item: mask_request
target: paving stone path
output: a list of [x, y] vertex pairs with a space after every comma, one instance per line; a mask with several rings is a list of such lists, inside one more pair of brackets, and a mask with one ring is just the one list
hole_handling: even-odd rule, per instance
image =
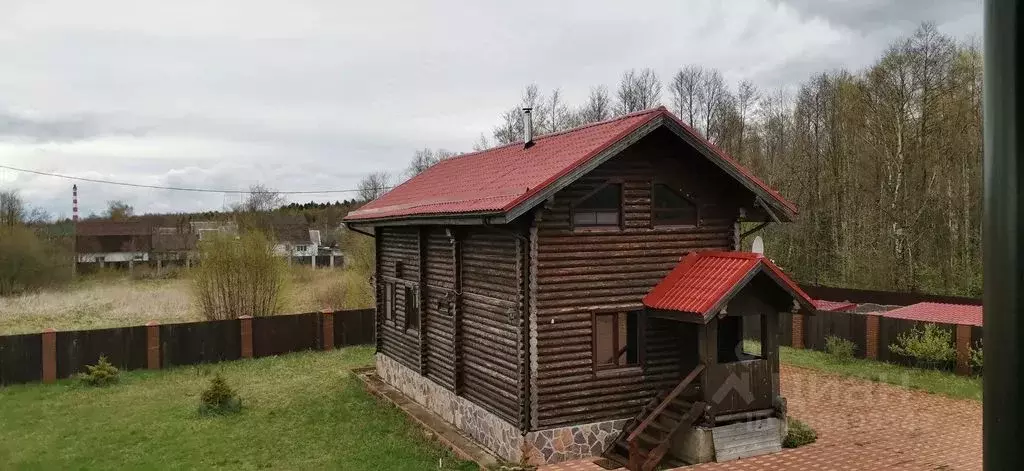
[[[773, 454], [722, 463], [712, 463], [679, 469], [696, 470], [976, 470], [982, 470], [982, 405], [977, 401], [949, 398], [891, 385], [841, 377], [806, 369], [782, 365], [782, 391], [788, 401], [790, 414], [812, 426], [820, 437], [814, 444]], [[540, 471], [598, 471], [602, 469], [588, 459], [544, 467]]]

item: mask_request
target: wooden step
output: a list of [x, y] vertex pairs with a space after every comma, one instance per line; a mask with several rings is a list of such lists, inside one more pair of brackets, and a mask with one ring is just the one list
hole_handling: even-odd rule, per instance
[[740, 422], [728, 425], [715, 427], [712, 432], [717, 462], [749, 457], [780, 451], [781, 447], [780, 429], [781, 423], [776, 417], [763, 420], [750, 422]]

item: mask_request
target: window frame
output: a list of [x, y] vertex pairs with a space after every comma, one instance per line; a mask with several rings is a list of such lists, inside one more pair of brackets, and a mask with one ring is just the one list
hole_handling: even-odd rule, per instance
[[390, 281], [386, 281], [384, 284], [384, 311], [385, 321], [390, 320], [393, 324], [396, 320], [395, 311], [396, 291], [394, 282]]
[[[419, 332], [421, 319], [421, 309], [419, 295], [419, 290], [412, 286], [404, 285], [404, 330], [409, 331]], [[411, 322], [410, 317], [410, 312], [415, 312], [415, 323]]]
[[[670, 228], [695, 228], [701, 226], [701, 208], [697, 201], [689, 194], [683, 192], [673, 184], [662, 180], [655, 180], [651, 182], [650, 193], [651, 198], [650, 211], [650, 219], [651, 227]], [[659, 185], [664, 186], [679, 197], [693, 205], [695, 215], [693, 223], [685, 223], [673, 221], [659, 222], [656, 216], [660, 209], [656, 207], [656, 193], [655, 188]], [[672, 211], [678, 209], [660, 208], [662, 210]]]
[[[644, 326], [646, 320], [645, 311], [641, 310], [624, 311], [620, 310], [600, 310], [592, 312], [592, 367], [595, 375], [612, 372], [620, 372], [630, 370], [641, 371], [645, 363], [645, 330]], [[597, 326], [599, 316], [613, 316], [613, 347], [615, 351], [622, 351], [621, 340], [619, 334], [619, 316], [625, 317], [626, 327], [626, 335], [628, 336], [629, 317], [634, 316], [636, 320], [636, 358], [634, 363], [628, 363], [628, 352], [623, 352], [627, 358], [624, 363], [617, 363], [622, 354], [616, 355], [614, 364], [598, 364], [598, 341]]]
[[[617, 231], [622, 229], [624, 217], [624, 182], [620, 179], [609, 179], [599, 185], [587, 193], [583, 196], [576, 199], [570, 204], [569, 219], [571, 230], [580, 232], [603, 231]], [[601, 191], [612, 185], [618, 186], [618, 204], [615, 210], [617, 215], [616, 222], [612, 224], [578, 224], [576, 220], [576, 215], [579, 210], [580, 205]], [[599, 210], [585, 210], [582, 212], [603, 213], [610, 212], [610, 208], [603, 208]]]

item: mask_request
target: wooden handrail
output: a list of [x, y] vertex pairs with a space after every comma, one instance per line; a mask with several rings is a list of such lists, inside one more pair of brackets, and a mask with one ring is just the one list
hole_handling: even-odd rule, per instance
[[639, 436], [672, 402], [706, 367], [702, 364], [698, 364], [666, 397], [633, 431], [626, 440], [630, 446], [632, 452], [635, 443]]

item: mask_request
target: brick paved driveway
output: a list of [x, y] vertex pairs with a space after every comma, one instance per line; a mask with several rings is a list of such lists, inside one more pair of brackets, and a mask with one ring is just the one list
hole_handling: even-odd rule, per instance
[[[818, 431], [819, 439], [815, 444], [778, 453], [723, 463], [712, 463], [682, 469], [691, 470], [982, 470], [982, 409], [981, 402], [948, 398], [880, 383], [828, 375], [810, 370], [782, 365], [782, 389], [789, 402], [789, 414], [808, 423]], [[598, 471], [602, 469], [589, 461], [577, 461], [541, 468], [542, 471]]]

